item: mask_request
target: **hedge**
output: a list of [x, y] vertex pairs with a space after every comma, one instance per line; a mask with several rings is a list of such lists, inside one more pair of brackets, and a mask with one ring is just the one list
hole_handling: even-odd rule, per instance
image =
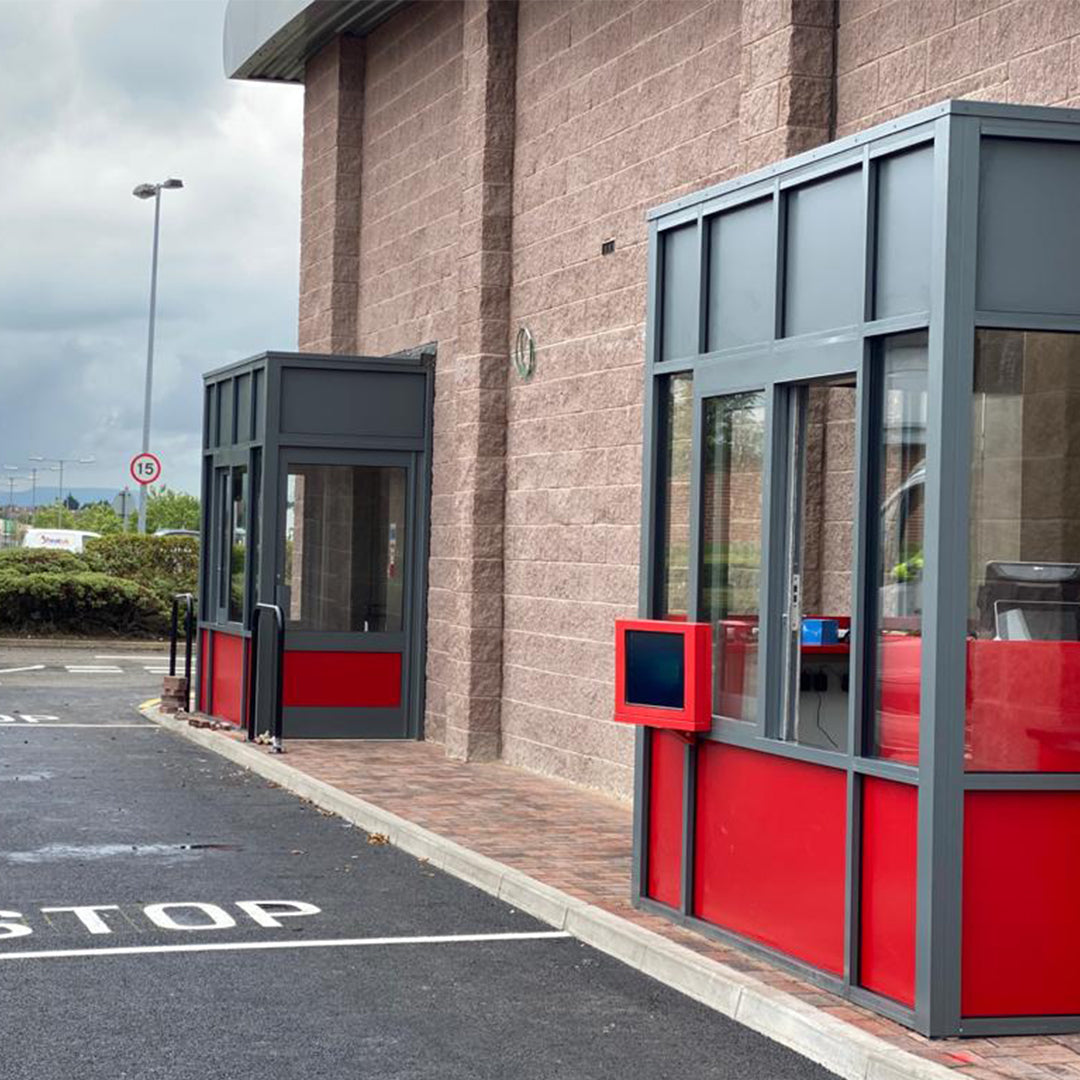
[[90, 567], [82, 556], [68, 551], [37, 548], [11, 548], [0, 550], [0, 574], [7, 572], [20, 574], [43, 573], [74, 573], [89, 571]]
[[196, 537], [174, 536], [157, 537], [134, 534], [116, 534], [86, 541], [84, 557], [90, 570], [137, 583], [154, 594], [162, 604], [169, 606], [174, 595], [180, 592], [197, 592], [199, 557], [199, 541]]
[[0, 632], [30, 633], [53, 632], [80, 634], [114, 634], [120, 636], [160, 636], [168, 630], [168, 612], [158, 597], [138, 583], [101, 573], [82, 571], [64, 573], [46, 572], [28, 573], [16, 571], [6, 565], [0, 571]]

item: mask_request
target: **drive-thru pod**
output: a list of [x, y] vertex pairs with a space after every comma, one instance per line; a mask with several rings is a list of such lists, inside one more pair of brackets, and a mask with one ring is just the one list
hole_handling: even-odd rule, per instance
[[711, 628], [712, 722], [706, 733], [641, 725], [636, 763], [635, 896], [642, 905], [779, 959], [818, 983], [931, 1035], [1080, 1031], [1080, 329], [1080, 112], [959, 102], [932, 107], [663, 207], [651, 214], [641, 616]]
[[[253, 699], [272, 716], [277, 689], [272, 627], [259, 636], [259, 664], [251, 665], [250, 646], [253, 616], [276, 604], [285, 625], [282, 681], [284, 733], [289, 737], [415, 738], [420, 735], [423, 704], [425, 586], [429, 496], [433, 352], [383, 358], [267, 353], [209, 373], [204, 378], [202, 567], [199, 630], [199, 708], [206, 713], [244, 724]], [[259, 680], [258, 695], [248, 676], [253, 665]]]

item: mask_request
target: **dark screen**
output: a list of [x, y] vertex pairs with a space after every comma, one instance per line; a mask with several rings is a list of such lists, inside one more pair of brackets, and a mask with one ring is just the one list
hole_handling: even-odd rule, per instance
[[627, 630], [625, 637], [626, 687], [625, 700], [628, 705], [681, 709], [684, 704], [684, 639], [682, 634], [653, 631]]

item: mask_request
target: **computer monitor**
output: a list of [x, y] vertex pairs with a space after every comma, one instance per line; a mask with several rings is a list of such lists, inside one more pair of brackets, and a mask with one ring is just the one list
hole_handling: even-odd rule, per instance
[[1013, 641], [1080, 641], [1080, 602], [1030, 600], [1018, 601], [997, 600], [994, 604], [996, 637], [1000, 640]]
[[[978, 634], [984, 637], [1003, 637], [999, 631], [998, 614], [999, 605], [1006, 604], [1023, 607], [1030, 604], [1080, 604], [1080, 564], [1068, 563], [1005, 561], [991, 561], [986, 564], [983, 581], [979, 586], [977, 599], [978, 613]], [[1014, 623], [1018, 616], [1008, 616]]]

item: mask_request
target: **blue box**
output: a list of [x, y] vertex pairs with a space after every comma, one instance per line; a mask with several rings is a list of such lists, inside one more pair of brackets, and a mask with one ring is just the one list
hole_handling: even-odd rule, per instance
[[838, 643], [838, 622], [833, 619], [819, 619], [807, 618], [802, 620], [801, 633], [801, 642], [806, 645], [825, 645]]

